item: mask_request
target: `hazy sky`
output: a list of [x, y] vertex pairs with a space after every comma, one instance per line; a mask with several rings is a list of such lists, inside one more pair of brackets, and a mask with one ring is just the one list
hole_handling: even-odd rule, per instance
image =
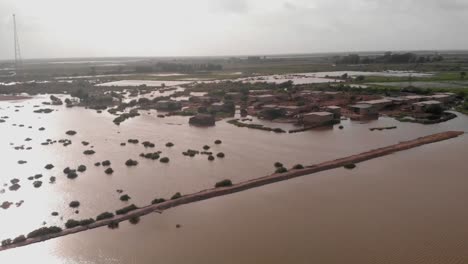
[[16, 12], [18, 23], [23, 58], [114, 56], [165, 56], [208, 55], [273, 54], [338, 51], [443, 49], [468, 49], [468, 0], [130, 0], [0, 0], [0, 59], [11, 59], [14, 55], [13, 45], [12, 14]]

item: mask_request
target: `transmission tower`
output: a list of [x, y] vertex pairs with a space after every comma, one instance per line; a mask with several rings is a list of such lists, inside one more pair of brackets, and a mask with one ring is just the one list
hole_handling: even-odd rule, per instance
[[22, 68], [22, 61], [20, 47], [17, 29], [15, 14], [13, 14], [14, 35], [15, 54], [15, 71], [18, 76], [21, 72]]

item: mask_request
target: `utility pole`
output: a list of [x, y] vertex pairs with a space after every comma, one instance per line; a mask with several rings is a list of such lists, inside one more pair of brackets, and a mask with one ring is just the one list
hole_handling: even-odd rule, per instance
[[15, 71], [17, 76], [21, 74], [22, 68], [22, 61], [20, 47], [17, 29], [15, 13], [14, 15], [13, 13], [14, 36], [14, 40], [15, 54]]

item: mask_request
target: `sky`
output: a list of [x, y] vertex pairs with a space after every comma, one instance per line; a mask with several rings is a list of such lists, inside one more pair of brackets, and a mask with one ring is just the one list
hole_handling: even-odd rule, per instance
[[198, 56], [293, 54], [301, 53], [373, 51], [468, 49], [468, 0], [130, 0], [0, 0], [0, 60], [14, 58], [13, 26], [12, 13], [16, 14], [22, 57], [29, 58], [110, 57], [117, 56]]

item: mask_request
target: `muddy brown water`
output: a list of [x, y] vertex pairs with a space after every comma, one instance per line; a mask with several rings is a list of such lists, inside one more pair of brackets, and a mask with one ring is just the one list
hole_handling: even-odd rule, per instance
[[[102, 228], [0, 253], [0, 263], [30, 263], [39, 259], [44, 263], [330, 263], [468, 263], [468, 231], [466, 203], [468, 138], [463, 137], [429, 145], [362, 163], [354, 170], [337, 169], [224, 197], [214, 199], [143, 217], [138, 225], [124, 223], [116, 230]], [[0, 194], [0, 201], [26, 201], [19, 207], [13, 206], [6, 210], [0, 209], [0, 239], [17, 236], [41, 226], [44, 220], [49, 225], [63, 225], [64, 221], [49, 214], [57, 210], [64, 219], [93, 217], [104, 211], [117, 209], [129, 204], [120, 201], [116, 190], [121, 189], [132, 197], [131, 203], [146, 205], [155, 197], [168, 197], [177, 191], [188, 193], [210, 187], [219, 180], [230, 177], [234, 182], [265, 175], [274, 170], [273, 163], [278, 160], [290, 167], [297, 163], [312, 164], [446, 130], [468, 130], [468, 118], [463, 116], [443, 124], [427, 126], [402, 123], [386, 118], [367, 123], [343, 121], [344, 129], [324, 129], [289, 135], [239, 128], [221, 121], [213, 128], [196, 128], [188, 126], [186, 117], [157, 118], [154, 111], [114, 126], [111, 115], [77, 108], [52, 107], [59, 110], [50, 114], [32, 114], [32, 106], [45, 100], [39, 99], [0, 103], [0, 116], [10, 116], [7, 122], [0, 124], [3, 172], [0, 176], [0, 184], [7, 183], [13, 178], [18, 178], [22, 187], [17, 191]], [[211, 145], [215, 152], [223, 151], [227, 158], [209, 162], [205, 156], [185, 157], [181, 153], [189, 148], [200, 149], [206, 144]], [[139, 159], [138, 153], [159, 150], [172, 161], [168, 164]], [[89, 169], [74, 180], [67, 179], [61, 171], [67, 166], [75, 167], [85, 164]], [[141, 145], [119, 146], [130, 138], [153, 141], [156, 149], [146, 149]], [[39, 144], [47, 139], [71, 138], [74, 143], [66, 148], [60, 145], [44, 146]], [[93, 167], [94, 162], [110, 159], [115, 172], [111, 177], [105, 174], [102, 167]], [[44, 185], [36, 190], [26, 178], [39, 173], [44, 175]], [[67, 206], [73, 199], [82, 203], [78, 216]], [[396, 125], [398, 129], [385, 131], [369, 131], [369, 127]], [[128, 168], [123, 164], [129, 157], [140, 161], [136, 168]], [[32, 150], [14, 150], [9, 142], [19, 145], [32, 146]], [[86, 156], [81, 153], [93, 145], [96, 155]], [[49, 172], [42, 167], [50, 162], [56, 167]], [[72, 137], [64, 135], [70, 128], [79, 133]], [[48, 184], [49, 176], [57, 176], [57, 184]], [[216, 147], [212, 142], [219, 137], [224, 143]], [[169, 149], [163, 145], [170, 141], [176, 145]], [[81, 144], [82, 139], [91, 142], [87, 148]], [[16, 164], [21, 159], [29, 162], [23, 165]], [[44, 126], [46, 131], [38, 131], [39, 126]], [[28, 137], [33, 138], [29, 143], [23, 140]], [[15, 123], [26, 127], [11, 126]]]

